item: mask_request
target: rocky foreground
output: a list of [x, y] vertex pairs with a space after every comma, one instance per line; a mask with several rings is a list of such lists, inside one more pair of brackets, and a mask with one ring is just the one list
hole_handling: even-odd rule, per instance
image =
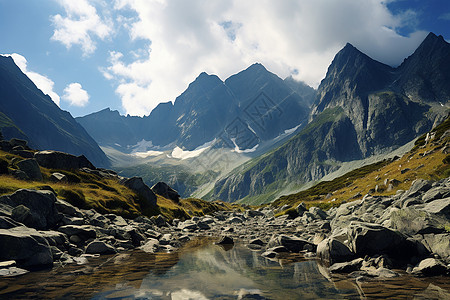
[[303, 253], [308, 257], [316, 256], [329, 265], [331, 272], [347, 273], [359, 277], [393, 277], [399, 274], [392, 269], [403, 269], [416, 275], [427, 276], [450, 274], [450, 178], [436, 182], [415, 180], [408, 191], [399, 191], [393, 197], [374, 197], [366, 194], [363, 198], [326, 211], [313, 207], [307, 210], [302, 203], [288, 214], [275, 218], [277, 211], [269, 207], [241, 212], [222, 211], [184, 221], [174, 220], [169, 223], [161, 215], [150, 218], [141, 217], [131, 220], [112, 214], [103, 215], [91, 210], [81, 210], [56, 197], [53, 191], [19, 190], [11, 195], [0, 197], [0, 276], [16, 276], [33, 270], [51, 267], [55, 264], [84, 263], [93, 255], [113, 254], [137, 248], [147, 252], [175, 251], [188, 241], [199, 236], [222, 237], [219, 242], [223, 244], [232, 243], [237, 240], [247, 244], [251, 248], [264, 250], [262, 255], [269, 258], [276, 258], [286, 252]]

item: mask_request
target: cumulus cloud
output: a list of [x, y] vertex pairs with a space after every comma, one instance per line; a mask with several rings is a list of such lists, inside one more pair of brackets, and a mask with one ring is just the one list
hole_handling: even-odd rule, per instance
[[51, 17], [55, 29], [51, 39], [63, 43], [68, 49], [75, 45], [80, 45], [84, 55], [92, 54], [96, 48], [94, 38], [104, 39], [111, 35], [112, 31], [112, 24], [110, 20], [101, 18], [97, 13], [97, 9], [86, 0], [59, 0], [58, 2], [65, 8], [66, 17], [58, 14]]
[[74, 106], [83, 107], [87, 105], [89, 100], [89, 96], [86, 90], [83, 89], [81, 84], [79, 83], [71, 83], [64, 89], [64, 93], [62, 97], [63, 100], [69, 102], [69, 104]]
[[398, 34], [399, 30], [414, 23], [415, 14], [411, 10], [395, 15], [389, 11], [384, 0], [343, 0], [339, 1], [319, 0], [292, 1], [250, 0], [245, 1], [237, 0], [212, 1], [194, 0], [190, 1], [178, 0], [117, 0], [115, 6], [117, 12], [131, 11], [137, 14], [126, 27], [133, 41], [142, 40], [150, 42], [148, 48], [144, 49], [149, 55], [144, 58], [139, 57], [133, 60], [132, 53], [110, 52], [110, 65], [102, 70], [105, 77], [117, 82], [116, 92], [120, 95], [125, 112], [134, 115], [146, 115], [160, 102], [174, 100], [201, 71], [215, 74], [224, 79], [256, 62], [260, 62], [282, 78], [291, 75], [296, 79], [304, 81], [314, 87], [318, 86], [334, 56], [348, 41], [373, 58], [391, 65], [397, 65], [417, 48], [427, 32], [417, 31], [406, 37]]
[[33, 71], [28, 70], [26, 57], [16, 53], [12, 54], [0, 54], [3, 56], [8, 56], [12, 57], [15, 63], [20, 69], [43, 93], [47, 95], [51, 98], [53, 102], [59, 106], [60, 102], [60, 98], [58, 94], [53, 91], [54, 83], [53, 81], [44, 75], [38, 73]]

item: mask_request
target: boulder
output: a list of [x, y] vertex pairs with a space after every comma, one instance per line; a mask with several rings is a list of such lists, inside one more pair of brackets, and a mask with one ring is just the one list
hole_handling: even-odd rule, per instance
[[66, 183], [68, 182], [68, 178], [67, 176], [63, 174], [58, 172], [53, 172], [50, 177], [50, 181], [58, 183]]
[[35, 159], [27, 159], [20, 161], [17, 163], [17, 167], [26, 174], [29, 180], [38, 181], [42, 181], [43, 177], [38, 163]]
[[82, 240], [95, 239], [96, 237], [96, 232], [92, 226], [88, 225], [65, 225], [58, 228], [58, 231], [63, 233], [70, 237], [70, 236], [75, 235], [79, 236]]
[[140, 198], [139, 205], [140, 205], [142, 210], [155, 207], [157, 203], [157, 198], [155, 194], [143, 181], [141, 177], [133, 177], [131, 178], [126, 178], [121, 180], [120, 183], [131, 189], [133, 191], [137, 193]]
[[7, 216], [0, 216], [0, 229], [8, 229], [20, 226], [23, 226], [23, 224], [19, 223]]
[[149, 219], [158, 227], [163, 227], [167, 226], [167, 223], [165, 218], [161, 215], [156, 215], [158, 216], [153, 216]]
[[363, 260], [362, 258], [357, 258], [353, 260], [348, 262], [336, 263], [332, 265], [329, 269], [331, 273], [350, 273], [359, 270], [361, 267]]
[[295, 209], [300, 217], [303, 216], [303, 215], [307, 210], [305, 205], [302, 201], [301, 203], [297, 205], [296, 209]]
[[430, 276], [441, 275], [446, 274], [448, 270], [445, 264], [441, 261], [437, 259], [433, 258], [427, 258], [423, 260], [413, 269], [413, 274], [426, 276]]
[[434, 214], [438, 214], [444, 216], [449, 219], [450, 219], [450, 197], [446, 198], [432, 201], [426, 204], [423, 210], [429, 213]]
[[83, 217], [81, 210], [67, 202], [63, 200], [59, 199], [57, 199], [55, 203], [56, 208], [58, 212], [74, 217], [79, 217], [77, 218]]
[[430, 252], [436, 254], [448, 263], [450, 263], [450, 233], [444, 233], [440, 234], [425, 234], [422, 241], [424, 245], [428, 248]]
[[83, 155], [79, 156], [75, 156], [71, 154], [66, 153], [57, 151], [38, 151], [34, 156], [40, 166], [51, 169], [57, 169], [70, 170], [83, 168], [96, 169], [92, 163]]
[[311, 207], [309, 210], [309, 211], [316, 219], [320, 219], [324, 220], [329, 216], [323, 210], [317, 207]]
[[221, 245], [232, 245], [234, 244], [234, 240], [231, 237], [227, 236], [222, 236], [219, 241], [214, 244]]
[[103, 241], [97, 240], [95, 240], [93, 241], [87, 245], [85, 252], [88, 254], [113, 254], [117, 253], [117, 250], [112, 246], [107, 244]]
[[140, 247], [141, 250], [148, 253], [154, 253], [158, 251], [160, 245], [158, 240], [153, 238], [149, 238], [146, 243]]
[[172, 200], [178, 203], [180, 199], [180, 196], [177, 191], [170, 187], [170, 186], [163, 182], [159, 182], [155, 184], [151, 189], [154, 193], [164, 197], [165, 198]]
[[[21, 216], [25, 218], [21, 222], [28, 226], [39, 230], [43, 230], [51, 228], [55, 226], [62, 216], [57, 212], [55, 204], [56, 198], [53, 192], [49, 191], [39, 191], [27, 189], [20, 189], [13, 194], [5, 197], [1, 197], [0, 201], [5, 204], [15, 207], [22, 205], [28, 209], [21, 210], [21, 213], [25, 214], [25, 210], [29, 209], [29, 214]], [[16, 215], [18, 216], [18, 211]]]
[[0, 254], [0, 261], [11, 260], [15, 260], [18, 266], [28, 269], [51, 267], [53, 264], [53, 258], [50, 246], [45, 238], [37, 230], [22, 226], [21, 226], [5, 230], [7, 229], [0, 229]]
[[385, 222], [384, 220], [383, 224], [390, 228], [411, 236], [417, 234], [438, 233], [442, 233], [444, 230], [441, 225], [446, 222], [441, 217], [431, 214], [426, 211], [410, 207], [400, 209], [396, 208], [390, 208], [389, 213], [384, 216]]
[[316, 251], [316, 245], [305, 240], [296, 237], [292, 237], [285, 235], [281, 234], [283, 235], [273, 236], [267, 244], [266, 248], [272, 248], [277, 246], [281, 246], [285, 247], [288, 251], [297, 253], [304, 250], [312, 251]]
[[397, 259], [403, 262], [409, 261], [413, 257], [419, 256], [417, 246], [412, 242], [406, 239], [404, 235], [398, 232], [377, 224], [358, 222], [352, 222], [349, 227], [347, 233], [350, 246], [353, 253], [360, 257], [363, 257], [367, 255], [372, 256], [385, 254], [392, 258]]
[[336, 239], [331, 237], [324, 240], [317, 245], [317, 253], [316, 251], [318, 257], [331, 265], [337, 263], [348, 261], [354, 258], [355, 255], [350, 250], [345, 244]]

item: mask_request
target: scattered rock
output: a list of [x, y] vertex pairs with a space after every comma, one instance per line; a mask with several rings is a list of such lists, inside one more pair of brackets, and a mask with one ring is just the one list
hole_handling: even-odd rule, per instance
[[17, 163], [17, 167], [26, 174], [29, 180], [38, 181], [42, 181], [43, 177], [38, 163], [35, 159], [26, 159]]
[[107, 244], [103, 241], [97, 240], [95, 240], [93, 241], [87, 245], [86, 250], [85, 252], [88, 254], [113, 254], [117, 253], [116, 249], [112, 246]]
[[90, 161], [83, 155], [79, 156], [75, 156], [71, 154], [66, 153], [57, 151], [40, 151], [36, 153], [35, 152], [34, 157], [40, 166], [50, 169], [58, 169], [67, 170], [78, 169], [83, 168], [96, 169]]
[[448, 272], [446, 265], [441, 261], [437, 259], [433, 258], [428, 258], [423, 260], [413, 269], [413, 274], [427, 276], [431, 276], [442, 275]]
[[338, 240], [334, 238], [329, 238], [324, 240], [317, 245], [317, 256], [331, 265], [337, 263], [348, 261], [354, 258], [355, 254], [351, 252], [349, 248]]
[[142, 210], [144, 211], [147, 209], [154, 208], [156, 205], [157, 198], [155, 194], [143, 181], [141, 177], [134, 177], [130, 178], [125, 178], [119, 182], [132, 190], [137, 193], [140, 197], [139, 201], [139, 205], [140, 205]]
[[351, 273], [351, 272], [359, 270], [362, 264], [363, 260], [362, 258], [358, 258], [348, 262], [336, 263], [329, 267], [330, 272], [335, 273]]
[[165, 198], [175, 201], [177, 203], [179, 202], [180, 198], [180, 196], [177, 191], [170, 187], [170, 186], [163, 182], [159, 182], [155, 184], [151, 189], [154, 193], [162, 196]]
[[234, 240], [231, 237], [227, 236], [222, 236], [219, 240], [219, 241], [214, 244], [221, 245], [232, 245], [234, 244]]

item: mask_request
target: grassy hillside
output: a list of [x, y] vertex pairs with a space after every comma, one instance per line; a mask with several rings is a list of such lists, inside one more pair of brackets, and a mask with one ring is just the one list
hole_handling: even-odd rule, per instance
[[386, 196], [395, 194], [397, 190], [405, 190], [409, 188], [413, 180], [419, 178], [437, 180], [450, 176], [450, 156], [449, 152], [450, 134], [447, 132], [450, 128], [450, 117], [430, 132], [435, 137], [426, 142], [427, 133], [418, 138], [413, 149], [400, 158], [397, 157], [391, 160], [384, 160], [352, 171], [331, 181], [324, 181], [306, 190], [293, 194], [281, 197], [272, 203], [273, 206], [282, 206], [286, 204], [294, 206], [304, 201], [307, 206], [318, 206], [324, 208], [329, 208], [333, 206], [338, 206], [343, 202], [360, 199], [368, 193], [372, 195]]
[[[94, 209], [100, 213], [114, 213], [129, 218], [133, 218], [142, 214], [138, 204], [138, 197], [135, 192], [124, 186], [119, 183], [118, 179], [113, 178], [107, 179], [96, 175], [74, 170], [74, 171], [47, 169], [41, 167], [41, 171], [44, 177], [43, 181], [30, 181], [20, 180], [10, 175], [0, 175], [0, 195], [10, 194], [19, 189], [26, 188], [41, 190], [44, 189], [50, 189], [54, 191], [58, 198], [65, 200], [78, 207], [84, 209]], [[200, 216], [218, 210], [231, 210], [235, 205], [226, 204], [219, 202], [209, 202], [193, 198], [183, 199], [178, 203], [158, 195], [157, 202], [158, 207], [151, 211], [146, 212], [147, 216], [161, 214], [170, 220], [174, 218], [189, 218], [195, 215]], [[18, 168], [15, 164], [24, 158], [7, 152], [0, 151], [0, 161], [3, 165], [7, 164], [10, 171]], [[50, 181], [50, 177], [53, 172], [58, 172], [66, 175], [71, 183], [57, 183]]]

